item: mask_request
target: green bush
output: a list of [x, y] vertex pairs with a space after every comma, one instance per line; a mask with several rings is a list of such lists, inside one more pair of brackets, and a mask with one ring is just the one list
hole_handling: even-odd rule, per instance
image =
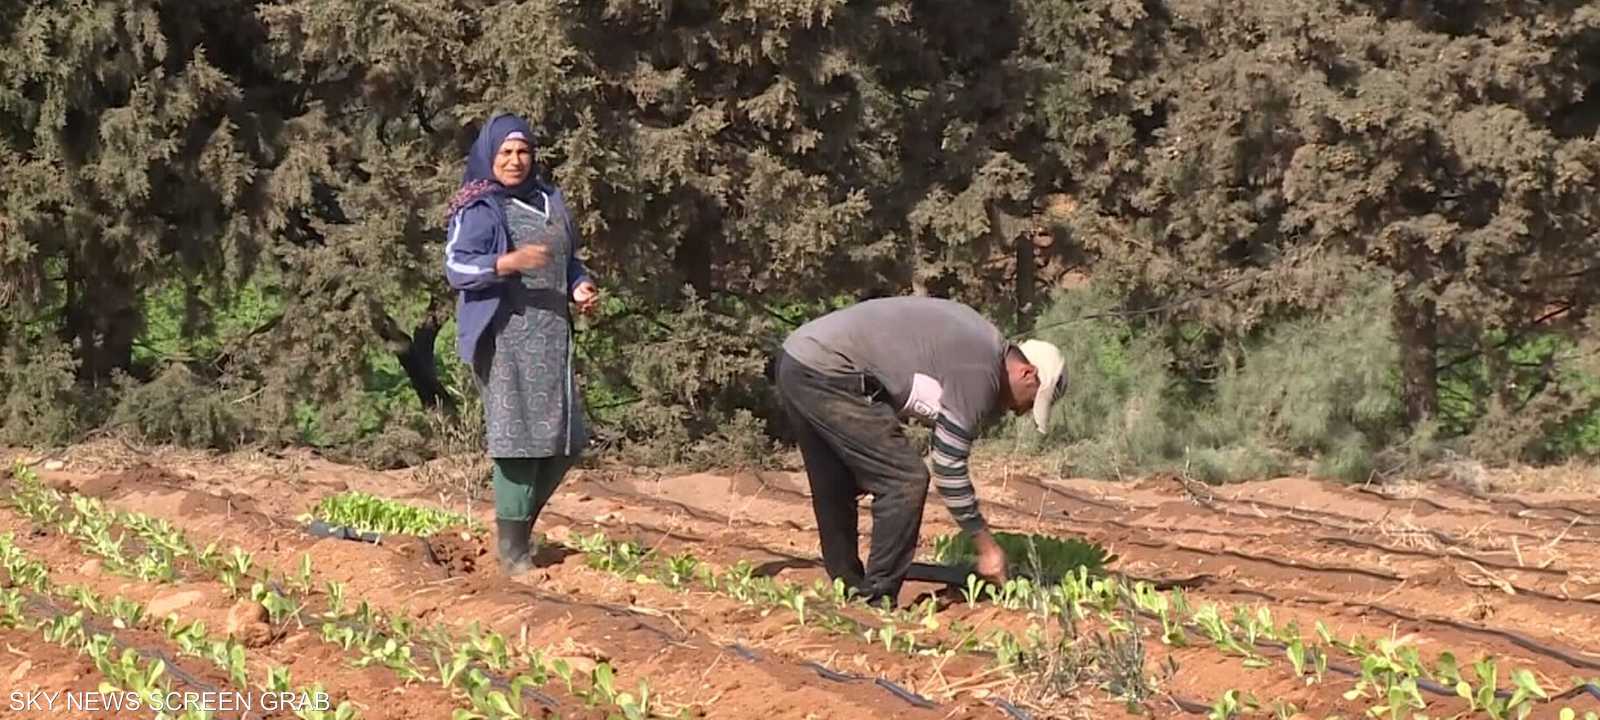
[[1031, 417], [1019, 418], [1012, 426], [1023, 448], [1045, 452], [1059, 461], [1062, 472], [1108, 478], [1163, 464], [1182, 452], [1183, 409], [1177, 401], [1173, 375], [1167, 369], [1173, 357], [1156, 334], [1113, 314], [1117, 307], [1113, 294], [1103, 288], [1093, 287], [1061, 293], [1037, 321], [1035, 336], [1057, 344], [1065, 358], [1069, 387], [1065, 401], [1056, 405], [1049, 434], [1041, 438], [1033, 429]]
[[82, 430], [80, 412], [84, 406], [81, 389], [76, 383], [76, 363], [68, 346], [52, 335], [45, 334], [26, 344], [7, 345], [0, 355], [0, 444], [31, 446], [57, 445], [68, 442]]
[[1231, 480], [1261, 476], [1262, 471], [1282, 472], [1284, 464], [1263, 460], [1275, 454], [1313, 461], [1322, 473], [1353, 480], [1366, 479], [1372, 454], [1404, 436], [1404, 411], [1400, 401], [1398, 347], [1388, 323], [1373, 318], [1386, 318], [1390, 295], [1387, 285], [1374, 278], [1355, 286], [1325, 313], [1282, 323], [1246, 346], [1235, 363], [1219, 376], [1212, 399], [1194, 415], [1194, 428], [1210, 448], [1255, 448], [1242, 455]]
[[630, 463], [700, 468], [739, 463], [765, 463], [772, 447], [764, 416], [771, 413], [771, 395], [762, 373], [782, 331], [775, 319], [731, 298], [705, 299], [688, 292], [677, 310], [667, 310], [634, 298], [617, 300], [581, 334], [585, 391], [594, 423], [611, 436], [612, 444]]
[[1600, 453], [1600, 359], [1592, 340], [1574, 341], [1552, 332], [1513, 337], [1499, 331], [1486, 334], [1477, 348], [1461, 355], [1459, 361], [1448, 361], [1440, 377], [1441, 423], [1450, 434], [1460, 436], [1463, 452], [1489, 464], [1513, 461], [1554, 462], [1573, 457], [1594, 457]]
[[171, 363], [164, 368], [150, 381], [143, 384], [123, 376], [117, 382], [117, 403], [111, 414], [110, 423], [113, 427], [129, 431], [147, 443], [230, 450], [251, 439], [249, 420], [217, 385], [198, 376], [181, 363]]
[[1118, 314], [1110, 293], [1095, 287], [1063, 293], [1039, 321], [1039, 336], [1058, 344], [1066, 356], [1069, 385], [1064, 401], [1057, 404], [1049, 436], [1039, 439], [1026, 418], [1012, 424], [1025, 446], [1056, 460], [1062, 472], [1097, 477], [1120, 477], [1160, 471], [1181, 471], [1211, 483], [1272, 477], [1299, 468], [1346, 479], [1364, 479], [1373, 469], [1373, 453], [1404, 438], [1403, 411], [1399, 399], [1397, 346], [1386, 322], [1372, 322], [1373, 317], [1387, 317], [1388, 287], [1375, 279], [1350, 288], [1344, 299], [1321, 314], [1284, 322], [1240, 343], [1225, 355], [1212, 379], [1189, 385], [1173, 371], [1177, 354], [1166, 344], [1183, 335], [1167, 332], [1157, 323], [1136, 323]]

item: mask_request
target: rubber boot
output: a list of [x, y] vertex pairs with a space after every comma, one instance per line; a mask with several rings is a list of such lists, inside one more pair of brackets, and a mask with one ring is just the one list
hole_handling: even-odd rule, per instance
[[509, 575], [517, 575], [533, 568], [529, 544], [533, 522], [529, 520], [511, 520], [497, 519], [499, 561], [504, 571]]

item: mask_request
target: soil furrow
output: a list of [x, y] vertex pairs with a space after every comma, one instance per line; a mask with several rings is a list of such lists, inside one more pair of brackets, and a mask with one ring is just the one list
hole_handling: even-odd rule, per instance
[[[1497, 656], [1503, 672], [1528, 667], [1554, 694], [1574, 675], [1593, 675], [1600, 657], [1581, 647], [1599, 634], [1600, 551], [1586, 506], [1554, 504], [1539, 498], [1460, 497], [1446, 490], [1416, 500], [1292, 478], [1227, 487], [1198, 486], [1168, 477], [1118, 484], [1052, 480], [976, 467], [974, 481], [997, 529], [1083, 537], [1117, 553], [1113, 572], [1185, 587], [1190, 604], [1218, 603], [1229, 618], [1235, 607], [1270, 609], [1274, 620], [1308, 630], [1320, 620], [1339, 638], [1403, 637], [1429, 661], [1448, 649], [1465, 663], [1484, 655]], [[501, 581], [487, 548], [385, 542], [383, 546], [307, 538], [287, 517], [348, 486], [438, 507], [437, 496], [403, 474], [360, 473], [327, 465], [284, 481], [210, 476], [201, 462], [191, 480], [149, 470], [77, 481], [87, 492], [179, 523], [197, 542], [219, 537], [245, 546], [278, 571], [291, 572], [300, 552], [311, 552], [323, 577], [347, 582], [351, 592], [380, 598], [379, 609], [459, 627], [474, 618], [567, 656], [615, 663], [620, 689], [645, 678], [656, 695], [700, 708], [708, 717], [805, 717], [785, 708], [806, 708], [819, 717], [1007, 717], [1008, 695], [986, 698], [942, 693], [940, 684], [983, 683], [984, 653], [964, 653], [929, 672], [938, 663], [796, 624], [789, 609], [765, 612], [717, 593], [683, 592], [617, 577], [547, 550], [539, 570], [515, 584]], [[539, 523], [541, 531], [556, 533], [596, 528], [670, 552], [686, 551], [723, 568], [744, 560], [783, 581], [805, 585], [822, 578], [804, 475], [788, 472], [674, 476], [605, 469], [574, 472]], [[1209, 704], [1228, 688], [1288, 701], [1307, 714], [1357, 716], [1364, 708], [1339, 696], [1353, 685], [1347, 671], [1309, 688], [1283, 669], [1288, 662], [1274, 650], [1268, 668], [1250, 669], [1190, 631], [1191, 647], [1170, 649], [1148, 634], [1143, 656], [1149, 667], [1173, 657], [1182, 667], [1166, 688], [1178, 699], [1158, 701], [1176, 716], [1175, 704]], [[941, 624], [1026, 631], [1024, 613], [954, 602], [943, 586], [911, 581], [900, 599], [904, 605], [929, 596], [941, 597]], [[933, 536], [957, 531], [931, 492], [921, 551], [930, 551]], [[1122, 717], [1119, 706], [1082, 687], [1086, 717]], [[1428, 713], [1435, 716], [1459, 709], [1431, 686]], [[474, 505], [476, 519], [493, 522], [485, 503]], [[1532, 716], [1554, 715], [1554, 708], [1541, 705]], [[1590, 697], [1578, 687], [1573, 705]]]
[[[123, 482], [102, 482], [103, 500], [120, 508], [142, 512], [176, 523], [199, 545], [213, 539], [241, 545], [279, 573], [291, 573], [301, 552], [309, 553], [327, 578], [345, 582], [352, 594], [365, 598], [386, 612], [401, 612], [426, 622], [462, 623], [473, 618], [487, 618], [491, 628], [518, 638], [524, 631], [532, 644], [558, 647], [574, 643], [613, 662], [619, 669], [618, 685], [625, 687], [646, 679], [655, 692], [665, 692], [678, 702], [703, 705], [708, 717], [745, 717], [738, 702], [761, 701], [765, 717], [805, 717], [805, 708], [829, 708], [840, 717], [893, 713], [898, 717], [964, 717], [947, 707], [934, 711], [915, 708], [879, 688], [860, 689], [829, 683], [802, 668], [770, 660], [734, 677], [712, 675], [703, 659], [716, 645], [692, 633], [675, 642], [664, 639], [666, 631], [641, 618], [618, 618], [604, 610], [568, 602], [556, 603], [527, 586], [472, 577], [449, 577], [444, 570], [380, 546], [329, 539], [314, 539], [270, 521], [235, 499], [225, 510], [216, 506], [227, 499], [169, 487], [121, 487]], [[765, 702], [781, 703], [791, 711], [773, 711]], [[993, 709], [980, 709], [975, 716], [990, 715]]]
[[[1299, 569], [1268, 563], [1252, 568], [1253, 562], [1219, 562], [1218, 554], [1196, 549], [1143, 548], [1145, 552], [1118, 535], [1076, 526], [1077, 522], [1046, 519], [1043, 526], [1058, 531], [1065, 529], [1080, 530], [1085, 538], [1119, 547], [1120, 567], [1150, 576], [1151, 572], [1134, 568], [1158, 569], [1157, 576], [1185, 575], [1191, 578], [1197, 571], [1218, 578], [1231, 578], [1231, 582], [1249, 581], [1282, 594], [1283, 589], [1304, 587], [1305, 579]], [[1359, 576], [1296, 590], [1292, 594], [1347, 596], [1364, 593], [1370, 598], [1410, 600], [1403, 605], [1411, 609], [1409, 615], [1437, 631], [1437, 640], [1462, 650], [1513, 656], [1521, 656], [1526, 649], [1494, 633], [1463, 634], [1462, 628], [1446, 623], [1431, 622], [1440, 613], [1428, 613], [1425, 608], [1437, 606], [1438, 593], [1429, 589], [1414, 597], [1406, 595], [1396, 598], [1393, 589], [1405, 580], [1392, 575], [1382, 579]], [[755, 542], [735, 540], [755, 532], [758, 539], [782, 532], [777, 529], [754, 526], [733, 526], [720, 517], [701, 529], [716, 545], [751, 547]], [[1578, 626], [1588, 626], [1591, 613], [1555, 605], [1529, 610], [1529, 616], [1543, 619], [1526, 627], [1538, 629], [1525, 635], [1536, 638], [1550, 631], [1552, 610], [1564, 611]], [[1372, 638], [1387, 634], [1388, 628], [1344, 617], [1329, 622], [1329, 626], [1347, 635], [1362, 634]], [[1524, 603], [1528, 600], [1496, 593], [1487, 600], [1503, 616], [1506, 605]], [[804, 565], [812, 574], [797, 577], [805, 582], [820, 576], [813, 558], [805, 558]], [[1555, 672], [1559, 667], [1535, 656], [1524, 656], [1530, 663]], [[1429, 579], [1435, 583], [1457, 584], [1452, 573]], [[926, 521], [936, 526], [944, 522], [930, 511]], [[639, 494], [622, 490], [617, 500], [629, 500]], [[720, 560], [731, 563], [738, 556], [721, 553]], [[1544, 644], [1557, 647], [1566, 643], [1545, 639]], [[1268, 595], [1274, 605], [1289, 602]], [[913, 592], [926, 592], [932, 588], [918, 585]], [[1567, 638], [1584, 637], [1580, 632], [1568, 632]], [[773, 549], [756, 546], [765, 553], [776, 554]], [[639, 504], [650, 505], [648, 496], [642, 497]], [[924, 537], [943, 528], [925, 531]]]
[[[53, 533], [40, 531], [8, 509], [0, 509], [0, 531], [16, 531], [17, 545], [51, 568], [51, 582], [59, 586], [85, 586], [105, 598], [120, 596], [144, 605], [155, 623], [169, 614], [176, 615], [183, 624], [202, 622], [214, 638], [232, 637], [246, 645], [251, 685], [262, 683], [269, 667], [287, 667], [294, 684], [320, 682], [327, 689], [333, 705], [347, 699], [370, 719], [417, 720], [447, 716], [459, 704], [443, 689], [433, 685], [401, 684], [393, 673], [382, 667], [355, 668], [351, 664], [356, 658], [317, 639], [314, 628], [271, 628], [258, 619], [244, 623], [243, 618], [260, 618], [253, 613], [254, 603], [232, 599], [223, 584], [199, 579], [159, 585], [104, 572], [100, 561], [77, 552], [75, 543], [63, 542]], [[178, 653], [169, 639], [161, 637], [163, 652]], [[190, 665], [210, 663], [188, 655], [182, 661]], [[204, 573], [192, 572], [189, 577], [199, 578]]]
[[[88, 656], [43, 639], [38, 631], [0, 626], [0, 673], [9, 679], [5, 701], [0, 703], [0, 718], [61, 718], [69, 720], [103, 720], [108, 714], [102, 709], [85, 710], [82, 700], [97, 692], [99, 683], [105, 679]], [[79, 699], [78, 706], [69, 707], [68, 694]]]

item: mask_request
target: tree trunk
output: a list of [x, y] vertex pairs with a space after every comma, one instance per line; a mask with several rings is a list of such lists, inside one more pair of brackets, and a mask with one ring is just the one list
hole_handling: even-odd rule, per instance
[[711, 289], [711, 254], [709, 250], [709, 237], [696, 233], [681, 240], [674, 251], [674, 266], [680, 277], [694, 289], [697, 295], [702, 298], [709, 296]]
[[1003, 247], [1008, 240], [1014, 244], [1015, 273], [1013, 295], [1017, 328], [1024, 330], [1031, 330], [1030, 318], [1036, 298], [1036, 248], [1032, 232], [1012, 232], [1009, 238], [1004, 236], [1009, 224], [1005, 215], [997, 209], [990, 208], [991, 232], [996, 234], [996, 247]]
[[1434, 417], [1438, 409], [1437, 374], [1437, 320], [1435, 303], [1431, 300], [1416, 301], [1406, 297], [1403, 292], [1394, 299], [1393, 322], [1400, 348], [1402, 377], [1402, 397], [1409, 425], [1415, 428]]
[[914, 232], [911, 236], [911, 248], [910, 259], [907, 265], [909, 272], [909, 282], [913, 295], [923, 297], [930, 295], [926, 277], [923, 271], [922, 245], [919, 237]]
[[696, 222], [691, 225], [691, 230], [679, 242], [674, 250], [674, 267], [680, 277], [692, 287], [699, 298], [708, 298], [712, 292], [712, 271], [713, 261], [712, 244], [722, 231], [720, 213], [708, 200], [698, 201], [700, 211]]
[[66, 282], [67, 288], [64, 312], [64, 334], [70, 343], [74, 341], [80, 380], [96, 384], [108, 380], [114, 371], [131, 368], [134, 341], [142, 328], [142, 318], [134, 301], [131, 278], [112, 268], [101, 267], [99, 273], [85, 273], [82, 262], [69, 258]]
[[455, 401], [438, 376], [434, 346], [442, 324], [439, 299], [431, 301], [427, 312], [413, 333], [408, 334], [401, 330], [397, 322], [385, 312], [377, 311], [378, 332], [394, 352], [419, 400], [425, 407], [443, 410], [453, 418], [458, 410]]

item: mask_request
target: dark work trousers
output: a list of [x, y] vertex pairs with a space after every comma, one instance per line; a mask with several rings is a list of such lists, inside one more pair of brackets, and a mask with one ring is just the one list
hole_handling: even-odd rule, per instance
[[[776, 384], [794, 429], [810, 485], [825, 567], [832, 579], [841, 579], [872, 604], [886, 597], [898, 605], [898, 593], [915, 554], [930, 477], [922, 457], [906, 437], [896, 412], [885, 400], [872, 398], [877, 383], [866, 375], [829, 375], [815, 371], [784, 353], [777, 359]], [[863, 494], [871, 495], [872, 530], [869, 559], [864, 569], [859, 557], [857, 498]]]

